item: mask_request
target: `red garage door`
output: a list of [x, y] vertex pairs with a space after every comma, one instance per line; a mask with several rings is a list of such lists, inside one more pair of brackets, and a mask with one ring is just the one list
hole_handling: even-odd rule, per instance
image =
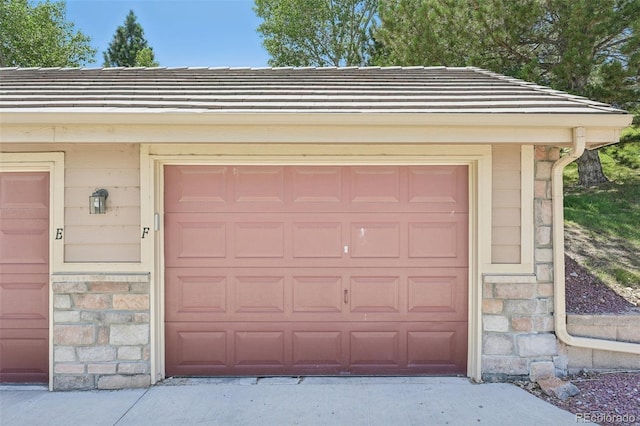
[[48, 320], [49, 244], [48, 240], [49, 218], [49, 174], [44, 172], [0, 173], [0, 382], [48, 382]]
[[466, 374], [468, 290], [468, 182], [466, 166], [382, 167], [165, 166], [165, 225], [166, 375], [298, 375], [323, 374]]

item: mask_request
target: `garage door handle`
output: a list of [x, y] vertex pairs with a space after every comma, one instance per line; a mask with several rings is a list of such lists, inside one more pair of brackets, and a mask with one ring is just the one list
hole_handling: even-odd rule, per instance
[[347, 304], [348, 304], [348, 291], [346, 288], [344, 291], [344, 303]]

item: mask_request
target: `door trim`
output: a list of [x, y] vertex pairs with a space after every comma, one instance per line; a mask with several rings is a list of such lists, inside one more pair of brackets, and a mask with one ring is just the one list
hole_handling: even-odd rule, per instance
[[[36, 171], [49, 173], [49, 277], [56, 269], [57, 265], [62, 264], [64, 252], [64, 152], [39, 152], [37, 153], [2, 153], [0, 160], [0, 172], [32, 172]], [[49, 344], [49, 381], [48, 385], [49, 390], [53, 390], [53, 296], [51, 287], [49, 284], [49, 320], [48, 324]], [[63, 231], [59, 239], [55, 239], [59, 228]]]
[[186, 145], [142, 145], [140, 150], [141, 172], [141, 213], [143, 226], [149, 226], [152, 230], [157, 221], [157, 229], [142, 244], [142, 263], [153, 263], [150, 292], [151, 302], [151, 374], [153, 383], [165, 377], [164, 299], [164, 249], [163, 220], [164, 204], [163, 195], [164, 185], [163, 166], [171, 164], [190, 165], [352, 165], [465, 165], [469, 167], [469, 275], [468, 284], [469, 298], [467, 376], [476, 381], [481, 381], [481, 361], [482, 339], [481, 323], [482, 285], [482, 266], [491, 262], [491, 228], [485, 225], [491, 223], [491, 145], [410, 145], [396, 144], [382, 145], [368, 144], [304, 145], [266, 144], [265, 145], [237, 144]]

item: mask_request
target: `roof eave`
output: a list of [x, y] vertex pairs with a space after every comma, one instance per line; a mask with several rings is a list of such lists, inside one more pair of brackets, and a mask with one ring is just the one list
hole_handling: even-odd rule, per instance
[[405, 112], [306, 112], [302, 111], [238, 112], [143, 110], [111, 110], [87, 111], [69, 110], [65, 111], [48, 109], [49, 110], [0, 110], [0, 125], [87, 125], [91, 124], [132, 125], [174, 124], [179, 125], [349, 125], [446, 126], [519, 127], [593, 127], [622, 129], [630, 125], [633, 117], [626, 113], [602, 113], [598, 112], [586, 113], [491, 113], [475, 112], [471, 113]]

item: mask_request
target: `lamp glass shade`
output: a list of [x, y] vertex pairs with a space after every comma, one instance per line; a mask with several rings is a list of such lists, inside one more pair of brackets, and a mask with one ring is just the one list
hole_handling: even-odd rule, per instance
[[108, 192], [103, 189], [99, 189], [94, 192], [89, 198], [90, 208], [90, 214], [106, 214], [106, 199], [108, 196]]

